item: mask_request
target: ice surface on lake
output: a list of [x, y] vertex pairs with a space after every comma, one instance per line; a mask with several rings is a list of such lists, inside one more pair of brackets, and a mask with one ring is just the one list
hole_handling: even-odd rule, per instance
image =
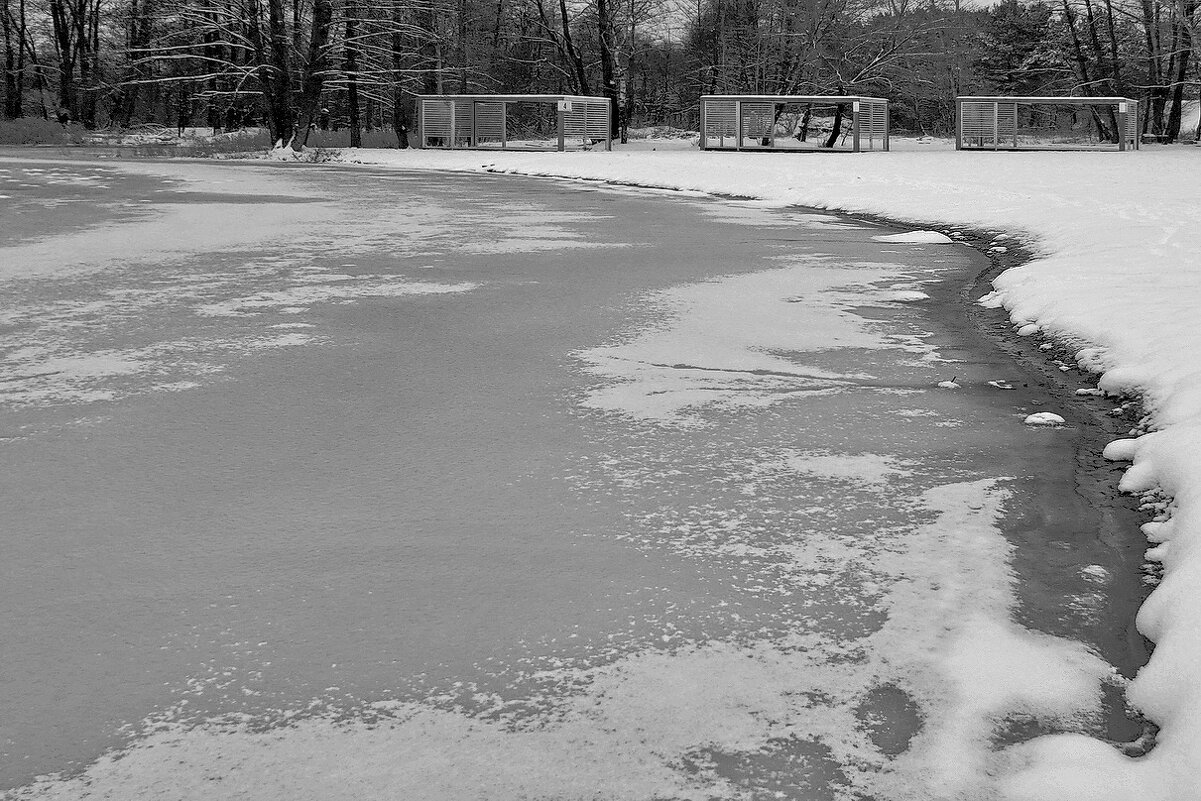
[[[198, 387], [222, 373], [233, 360], [276, 349], [320, 343], [320, 332], [283, 334], [274, 331], [270, 314], [303, 314], [315, 304], [471, 291], [479, 285], [471, 282], [442, 283], [360, 271], [345, 275], [331, 261], [391, 248], [401, 234], [409, 242], [460, 236], [443, 209], [416, 206], [400, 217], [385, 209], [347, 210], [328, 203], [289, 202], [309, 190], [278, 171], [259, 171], [252, 176], [207, 165], [172, 164], [169, 170], [135, 162], [121, 165], [120, 171], [156, 178], [169, 175], [172, 194], [197, 201], [156, 205], [150, 215], [119, 220], [45, 241], [22, 242], [0, 250], [0, 281], [5, 281], [8, 301], [0, 312], [0, 323], [9, 327], [0, 356], [0, 402], [16, 407], [110, 401], [133, 394]], [[28, 172], [39, 181], [30, 187], [77, 182], [96, 187], [117, 168], [105, 165], [103, 172], [74, 175], [75, 166]], [[187, 316], [245, 318], [260, 324], [219, 332], [187, 322]], [[336, 229], [340, 248], [336, 254], [324, 253]], [[251, 207], [235, 200], [248, 197], [264, 199]], [[247, 208], [253, 208], [254, 225], [247, 224]], [[149, 321], [171, 321], [153, 330]], [[257, 251], [239, 260], [241, 249]], [[154, 342], [146, 339], [149, 330], [156, 331]]]
[[[1194, 153], [1187, 147], [1168, 147], [1121, 154], [1079, 153], [1012, 154], [892, 151], [887, 166], [858, 159], [825, 159], [806, 164], [803, 179], [781, 167], [779, 158], [686, 152], [668, 153], [577, 154], [497, 157], [497, 169], [645, 184], [876, 214], [937, 225], [968, 225], [994, 232], [994, 240], [1024, 235], [1035, 258], [1001, 275], [985, 304], [1010, 309], [1014, 324], [1036, 324], [1045, 336], [1099, 348], [1088, 369], [1104, 370], [1100, 388], [1114, 394], [1137, 393], [1147, 405], [1152, 432], [1145, 435], [1136, 456], [1137, 492], [1161, 491], [1178, 499], [1166, 538], [1178, 545], [1163, 565], [1165, 576], [1139, 616], [1139, 628], [1157, 642], [1151, 661], [1134, 682], [1130, 697], [1162, 727], [1154, 753], [1140, 760], [1125, 759], [1105, 743], [1056, 737], [1024, 751], [1031, 766], [1026, 778], [1014, 783], [1015, 797], [1071, 800], [1175, 801], [1196, 795], [1196, 765], [1201, 764], [1201, 648], [1193, 622], [1201, 617], [1201, 469], [1201, 375], [1195, 363], [1201, 348], [1201, 274], [1195, 269], [1201, 213], [1194, 201]], [[426, 153], [401, 157], [380, 151], [357, 156], [374, 163], [402, 163], [407, 167], [472, 168], [471, 159], [458, 154]]]
[[[298, 797], [444, 799], [475, 797], [483, 787], [491, 798], [548, 797], [558, 799], [616, 799], [741, 797], [712, 760], [766, 752], [785, 744], [813, 744], [843, 772], [845, 789], [834, 797], [961, 797], [977, 793], [989, 767], [992, 720], [1016, 711], [1053, 723], [1088, 713], [1108, 673], [1108, 667], [1078, 645], [1024, 631], [1006, 620], [1013, 600], [1006, 564], [1007, 545], [994, 526], [1005, 493], [992, 481], [934, 487], [922, 497], [932, 522], [856, 548], [860, 569], [874, 575], [884, 624], [864, 636], [840, 639], [810, 631], [736, 646], [719, 642], [637, 654], [581, 674], [567, 671], [562, 678], [581, 688], [535, 716], [493, 708], [474, 713], [446, 705], [383, 701], [363, 720], [301, 716], [286, 728], [262, 731], [235, 718], [194, 727], [162, 723], [125, 754], [105, 757], [76, 778], [45, 781], [27, 788], [22, 798], [64, 799], [88, 796], [130, 799], [211, 797], [213, 777], [221, 776], [220, 795], [250, 792], [263, 801]], [[882, 751], [858, 709], [866, 693], [898, 692], [921, 710], [926, 722], [902, 752]]]
[[[728, 640], [664, 629], [660, 646], [621, 654], [593, 667], [545, 664], [516, 697], [501, 697], [470, 686], [422, 701], [384, 699], [362, 714], [282, 713], [291, 724], [263, 731], [259, 721], [236, 718], [181, 722], [172, 710], [150, 721], [128, 754], [110, 754], [78, 776], [34, 786], [29, 797], [211, 797], [218, 776], [222, 793], [275, 797], [463, 799], [484, 788], [494, 797], [595, 798], [599, 786], [613, 799], [737, 797], [746, 792], [726, 770], [798, 768], [837, 775], [812, 787], [841, 798], [961, 798], [992, 791], [1000, 762], [991, 744], [998, 722], [1016, 714], [1044, 726], [1074, 725], [1093, 714], [1110, 668], [1080, 644], [1029, 632], [1010, 621], [1014, 602], [1008, 545], [996, 527], [1007, 495], [1003, 479], [935, 480], [905, 456], [860, 447], [845, 454], [806, 444], [802, 427], [786, 447], [712, 453], [698, 437], [698, 498], [676, 503], [677, 451], [658, 462], [638, 447], [603, 464], [600, 476], [563, 477], [584, 492], [661, 491], [662, 507], [629, 511], [629, 528], [614, 535], [632, 547], [669, 553], [723, 578], [751, 623]], [[702, 282], [656, 293], [640, 308], [638, 323], [575, 355], [593, 382], [580, 413], [602, 419], [641, 443], [680, 425], [712, 426], [733, 409], [776, 406], [788, 396], [818, 399], [851, 391], [906, 403], [933, 383], [926, 371], [921, 386], [900, 384], [881, 364], [855, 364], [867, 352], [883, 352], [888, 363], [928, 368], [933, 350], [918, 332], [898, 338], [866, 313], [902, 310], [910, 267], [788, 259], [778, 269]], [[245, 324], [242, 337], [197, 343], [194, 370], [222, 363], [210, 353], [259, 341], [284, 347], [319, 342], [321, 328], [280, 333], [278, 313], [304, 308], [316, 286], [328, 301], [358, 280], [341, 257], [385, 247], [388, 234], [383, 213], [366, 221], [340, 220], [352, 242], [337, 261], [314, 259], [325, 232], [315, 224], [277, 258], [222, 265], [169, 264], [164, 280], [175, 295], [142, 280], [146, 272], [118, 278], [115, 294], [57, 308], [45, 303], [53, 338], [106, 317], [183, 313], [184, 325]], [[176, 363], [194, 340], [180, 336], [168, 360], [151, 343], [107, 350], [96, 375], [105, 380], [143, 373], [147, 364]], [[412, 238], [414, 252], [455, 228], [434, 209], [419, 209], [392, 229]], [[505, 242], [504, 223], [470, 216], [463, 222]], [[108, 267], [77, 265], [81, 276], [109, 287]], [[823, 523], [847, 508], [860, 517], [851, 531]], [[80, 347], [58, 357], [85, 367], [97, 348]], [[889, 422], [925, 419], [899, 409], [882, 412]], [[25, 325], [43, 317], [32, 289]], [[178, 375], [157, 375], [162, 388], [187, 386]], [[232, 681], [223, 665], [213, 664], [211, 682]], [[33, 336], [24, 346], [32, 354], [46, 343]], [[205, 308], [234, 312], [212, 318], [196, 312]], [[788, 604], [795, 616], [780, 618], [775, 604]], [[727, 498], [762, 500], [747, 509]], [[892, 704], [864, 704], [867, 697], [891, 699]]]

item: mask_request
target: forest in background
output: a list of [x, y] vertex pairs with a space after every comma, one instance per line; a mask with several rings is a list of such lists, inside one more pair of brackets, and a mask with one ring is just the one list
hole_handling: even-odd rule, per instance
[[604, 95], [617, 108], [615, 136], [629, 128], [659, 126], [697, 130], [699, 95], [715, 93], [874, 95], [890, 99], [893, 130], [942, 136], [954, 130], [954, 97], [967, 94], [1126, 96], [1143, 101], [1143, 132], [1168, 142], [1196, 134], [1182, 128], [1182, 107], [1197, 94], [1198, 66], [1193, 56], [1195, 0], [1062, 0], [970, 7], [955, 0], [469, 0], [0, 0], [0, 42], [4, 48], [2, 97], [4, 118], [69, 119], [91, 129], [146, 124], [231, 130], [255, 124], [299, 148], [314, 128], [350, 128], [352, 146], [364, 131], [391, 130], [403, 148], [416, 94], [505, 92]]

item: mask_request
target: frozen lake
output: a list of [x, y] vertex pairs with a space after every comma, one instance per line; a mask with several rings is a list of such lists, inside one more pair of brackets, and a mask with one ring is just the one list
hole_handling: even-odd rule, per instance
[[[1022, 426], [1026, 413], [1056, 407], [1045, 382], [968, 326], [956, 293], [988, 264], [964, 245], [878, 241], [898, 231], [862, 221], [760, 204], [518, 178], [277, 165], [71, 162], [0, 158], [0, 493], [5, 521], [0, 564], [0, 789], [23, 786], [42, 773], [86, 774], [29, 788], [31, 796], [80, 797], [85, 780], [122, 798], [231, 797], [249, 786], [256, 798], [922, 798], [985, 787], [1001, 743], [1056, 729], [1132, 737], [1120, 709], [1120, 685], [1146, 655], [1130, 628], [1139, 550], [1097, 535], [1115, 513], [1080, 489], [1080, 412], [1057, 430]], [[111, 749], [130, 746], [128, 756], [88, 766]]]

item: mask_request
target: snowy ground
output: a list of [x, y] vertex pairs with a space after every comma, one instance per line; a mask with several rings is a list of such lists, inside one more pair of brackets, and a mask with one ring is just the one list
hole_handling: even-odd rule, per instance
[[1148, 414], [1143, 428], [1106, 449], [1108, 458], [1133, 461], [1120, 486], [1126, 492], [1146, 494], [1156, 518], [1143, 527], [1151, 545], [1147, 558], [1162, 565], [1163, 579], [1139, 614], [1138, 627], [1156, 646], [1153, 657], [1130, 688], [1129, 698], [1161, 727], [1157, 746], [1147, 758], [1128, 759], [1105, 743], [1077, 736], [1051, 736], [1033, 741], [1014, 755], [1022, 767], [1005, 785], [1013, 799], [1201, 799], [1201, 557], [1201, 348], [1201, 211], [1196, 202], [1194, 177], [1201, 154], [1191, 148], [1150, 148], [1128, 153], [948, 153], [945, 143], [902, 142], [892, 153], [775, 156], [762, 154], [699, 153], [665, 141], [661, 152], [530, 154], [412, 151], [361, 151], [343, 156], [346, 160], [409, 169], [478, 170], [560, 176], [761, 198], [773, 202], [870, 213], [931, 225], [959, 223], [997, 231], [996, 248], [1005, 248], [1007, 236], [1019, 238], [1038, 253], [1033, 261], [1002, 274], [986, 302], [1003, 304], [1021, 335], [1039, 334], [1074, 346], [1080, 365], [1099, 374], [1099, 387], [1113, 396], [1138, 395]]

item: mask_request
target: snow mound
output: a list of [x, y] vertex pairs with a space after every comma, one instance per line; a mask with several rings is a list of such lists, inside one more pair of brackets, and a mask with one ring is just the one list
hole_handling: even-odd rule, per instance
[[874, 241], [890, 243], [921, 244], [952, 244], [954, 240], [939, 232], [923, 230], [891, 235], [881, 235], [871, 237]]
[[1051, 412], [1039, 412], [1028, 415], [1024, 420], [1024, 424], [1030, 426], [1061, 426], [1067, 421], [1061, 416]]

